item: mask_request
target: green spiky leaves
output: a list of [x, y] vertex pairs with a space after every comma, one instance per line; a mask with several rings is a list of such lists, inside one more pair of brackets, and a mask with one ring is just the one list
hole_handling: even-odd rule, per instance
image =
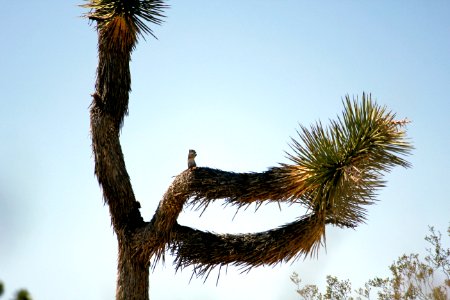
[[164, 2], [163, 0], [90, 0], [88, 4], [81, 5], [92, 10], [84, 16], [92, 20], [97, 21], [97, 28], [101, 30], [111, 25], [111, 22], [118, 22], [118, 19], [124, 22], [121, 26], [126, 25], [131, 34], [135, 35], [140, 34], [144, 37], [144, 34], [149, 34], [155, 37], [155, 36], [152, 30], [145, 22], [149, 22], [157, 25], [161, 24], [164, 17], [163, 12], [168, 6]]
[[344, 114], [325, 129], [320, 122], [308, 129], [302, 126], [299, 135], [301, 142], [292, 139], [293, 154], [288, 154], [288, 158], [296, 164], [292, 168], [293, 176], [307, 188], [302, 190], [300, 197], [302, 202], [313, 211], [323, 213], [328, 220], [336, 220], [336, 223], [353, 226], [365, 220], [365, 205], [373, 203], [376, 190], [384, 185], [382, 178], [382, 172], [388, 172], [395, 166], [409, 167], [410, 165], [402, 156], [409, 154], [412, 148], [411, 144], [407, 141], [405, 132], [402, 127], [409, 121], [395, 121], [395, 114], [376, 104], [369, 95], [363, 94], [362, 101], [352, 100], [347, 96], [344, 102]]

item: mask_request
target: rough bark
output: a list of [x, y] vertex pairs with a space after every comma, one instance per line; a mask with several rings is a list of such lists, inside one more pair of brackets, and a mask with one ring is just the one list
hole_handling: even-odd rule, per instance
[[148, 299], [148, 259], [144, 260], [133, 255], [132, 245], [131, 241], [137, 228], [141, 227], [145, 224], [139, 211], [140, 203], [136, 201], [126, 167], [119, 139], [121, 126], [128, 109], [128, 100], [131, 83], [129, 65], [131, 52], [133, 45], [123, 44], [124, 40], [119, 41], [120, 35], [112, 33], [120, 24], [120, 19], [112, 22], [112, 27], [99, 32], [99, 42], [98, 46], [99, 58], [96, 87], [91, 106], [91, 130], [92, 144], [95, 161], [95, 173], [103, 190], [104, 199], [109, 208], [113, 227], [118, 239], [118, 275], [116, 294], [116, 300], [135, 299]]
[[149, 298], [149, 260], [143, 260], [139, 257], [134, 255], [134, 250], [130, 247], [133, 243], [119, 238], [118, 270], [116, 294], [116, 299], [141, 300]]

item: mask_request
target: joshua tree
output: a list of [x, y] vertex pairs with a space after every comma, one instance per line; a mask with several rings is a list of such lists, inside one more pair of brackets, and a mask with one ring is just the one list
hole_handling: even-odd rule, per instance
[[[375, 190], [383, 185], [380, 174], [397, 165], [408, 167], [409, 163], [398, 155], [407, 155], [411, 148], [410, 144], [405, 140], [404, 121], [396, 121], [393, 113], [373, 102], [370, 95], [362, 95], [361, 101], [345, 98], [343, 115], [326, 128], [319, 123], [309, 129], [302, 127], [297, 140], [292, 140], [292, 154], [287, 154], [292, 164], [282, 164], [261, 173], [234, 173], [203, 167], [188, 168], [176, 177], [164, 195], [152, 219], [148, 222], [142, 218], [125, 165], [119, 139], [121, 126], [127, 113], [131, 80], [129, 64], [131, 55], [140, 35], [153, 34], [145, 22], [161, 24], [165, 7], [164, 0], [90, 0], [85, 6], [91, 10], [85, 15], [96, 24], [98, 35], [98, 58], [97, 79], [90, 111], [92, 144], [95, 161], [95, 173], [103, 190], [104, 200], [109, 207], [113, 228], [118, 238], [118, 271], [116, 299], [149, 299], [149, 266], [164, 258], [165, 251], [174, 255], [176, 269], [193, 265], [196, 276], [207, 275], [212, 268], [231, 264], [249, 269], [261, 265], [269, 265], [314, 253], [324, 241], [325, 225], [330, 224], [342, 227], [355, 227], [365, 219], [365, 205], [373, 204]], [[265, 201], [295, 203], [307, 208], [308, 213], [294, 222], [263, 232], [247, 234], [215, 234], [194, 229], [177, 223], [177, 219], [184, 205], [195, 205], [206, 208], [208, 204], [219, 199], [238, 207], [254, 204], [259, 205]]]

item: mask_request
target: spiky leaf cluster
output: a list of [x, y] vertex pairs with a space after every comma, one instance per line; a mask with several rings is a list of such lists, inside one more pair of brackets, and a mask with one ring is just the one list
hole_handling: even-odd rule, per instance
[[155, 36], [152, 30], [146, 23], [161, 24], [164, 17], [163, 12], [168, 6], [164, 2], [163, 0], [129, 0], [125, 1], [121, 0], [90, 0], [89, 3], [81, 6], [92, 9], [86, 15], [89, 19], [97, 21], [97, 26], [99, 30], [101, 30], [106, 27], [118, 17], [126, 21], [127, 25], [134, 29], [134, 34], [149, 34], [155, 37]]
[[397, 165], [409, 168], [409, 163], [401, 157], [408, 154], [412, 148], [411, 144], [405, 139], [406, 134], [402, 127], [407, 121], [396, 121], [394, 114], [372, 100], [370, 95], [363, 94], [361, 101], [351, 99], [347, 96], [344, 102], [344, 111], [341, 117], [331, 122], [330, 127], [324, 128], [320, 122], [310, 128], [302, 127], [299, 132], [300, 142], [293, 138], [291, 147], [294, 153], [288, 154], [288, 158], [296, 165], [283, 165], [292, 170], [293, 178], [297, 177], [302, 186], [308, 187], [303, 189], [301, 194], [297, 195], [304, 204], [313, 211], [321, 211], [331, 218], [339, 221], [340, 223], [356, 224], [365, 220], [365, 205], [373, 203], [376, 189], [383, 186], [382, 173], [387, 172]]

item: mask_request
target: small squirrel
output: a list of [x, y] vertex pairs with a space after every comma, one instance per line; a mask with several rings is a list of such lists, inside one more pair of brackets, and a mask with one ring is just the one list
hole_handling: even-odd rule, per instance
[[194, 168], [196, 167], [195, 158], [197, 155], [195, 150], [190, 149], [189, 151], [188, 158], [188, 167], [189, 169]]

